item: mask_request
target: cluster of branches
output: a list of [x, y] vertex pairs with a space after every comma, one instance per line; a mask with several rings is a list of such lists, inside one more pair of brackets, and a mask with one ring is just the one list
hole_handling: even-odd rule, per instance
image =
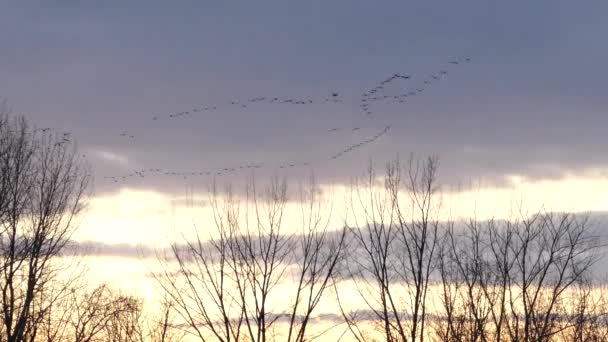
[[506, 221], [489, 220], [484, 222], [470, 221], [458, 229], [451, 225], [447, 227], [438, 261], [442, 290], [442, 301], [446, 320], [437, 333], [445, 340], [485, 340], [538, 341], [561, 340], [564, 336], [571, 336], [565, 340], [594, 340], [599, 330], [606, 334], [605, 328], [590, 324], [597, 314], [605, 315], [605, 307], [599, 311], [591, 304], [597, 304], [598, 294], [594, 294], [590, 268], [598, 257], [599, 239], [592, 235], [586, 220], [569, 214], [539, 213]]
[[424, 161], [410, 160], [406, 169], [399, 160], [388, 164], [383, 182], [377, 177], [371, 164], [365, 178], [353, 185], [348, 202], [352, 215], [351, 224], [346, 224], [354, 242], [349, 260], [354, 262], [345, 264], [345, 277], [354, 285], [356, 294], [363, 300], [365, 310], [348, 309], [343, 303], [344, 299], [338, 296], [339, 308], [350, 331], [356, 340], [363, 341], [379, 338], [388, 341], [417, 341], [427, 335], [427, 299], [441, 232], [438, 217], [436, 174], [438, 163], [434, 157]]
[[12, 118], [5, 112], [0, 112], [0, 308], [3, 338], [7, 341], [22, 341], [33, 334], [34, 323], [47, 310], [50, 303], [41, 302], [37, 300], [46, 289], [55, 286], [58, 274], [65, 265], [54, 257], [59, 256], [75, 228], [74, 219], [82, 210], [89, 180], [89, 175], [70, 144], [51, 134], [31, 128], [23, 117]]
[[169, 329], [172, 325], [171, 307], [169, 303], [161, 307], [161, 316], [143, 319], [141, 301], [136, 298], [120, 294], [105, 285], [92, 289], [80, 271], [78, 255], [67, 246], [77, 226], [78, 217], [85, 207], [88, 196], [90, 177], [86, 163], [80, 158], [73, 143], [62, 135], [58, 136], [46, 129], [40, 130], [30, 126], [25, 118], [11, 116], [6, 109], [0, 108], [0, 342], [68, 341], [88, 342], [97, 341], [177, 341], [180, 335]]
[[162, 257], [164, 271], [157, 275], [157, 279], [176, 306], [176, 310], [187, 324], [190, 332], [202, 341], [307, 341], [312, 339], [317, 332], [310, 334], [310, 328], [313, 312], [331, 289], [331, 280], [342, 257], [345, 244], [346, 230], [338, 233], [328, 231], [330, 216], [313, 178], [310, 184], [300, 189], [301, 216], [300, 231], [285, 230], [294, 227], [284, 221], [285, 208], [288, 203], [286, 181], [274, 181], [266, 191], [260, 194], [254, 185], [247, 189], [244, 199], [239, 199], [229, 190], [221, 197], [214, 188], [211, 204], [215, 221], [215, 230], [208, 240], [197, 234], [193, 242], [189, 240], [185, 246], [173, 244], [170, 255]]
[[[338, 299], [342, 315], [352, 335], [359, 341], [381, 340], [388, 341], [504, 341], [605, 340], [608, 336], [608, 318], [602, 289], [594, 283], [591, 267], [598, 259], [602, 247], [600, 239], [584, 217], [546, 212], [515, 216], [508, 220], [479, 220], [472, 218], [465, 222], [440, 221], [438, 215], [441, 203], [436, 182], [437, 159], [430, 158], [423, 162], [412, 159], [404, 166], [398, 161], [388, 164], [383, 186], [378, 186], [378, 179], [371, 168], [364, 182], [357, 185], [351, 193], [350, 206], [357, 221], [349, 229], [355, 243], [350, 249], [354, 263], [346, 264], [347, 277], [364, 304], [365, 310], [348, 308]], [[337, 282], [336, 287], [345, 285]]]
[[144, 342], [148, 341], [169, 342], [177, 342], [182, 340], [184, 335], [176, 326], [174, 322], [173, 311], [169, 302], [163, 301], [160, 307], [154, 309], [155, 314], [144, 312], [143, 301], [138, 298], [118, 292], [106, 284], [102, 284], [92, 289], [88, 284], [77, 286], [72, 282], [67, 286], [63, 288], [56, 287], [52, 289], [55, 293], [42, 293], [39, 301], [48, 304], [49, 298], [53, 298], [52, 305], [38, 315], [37, 319], [30, 321], [30, 328], [23, 341], [64, 341], [87, 342], [107, 341], [118, 342]]

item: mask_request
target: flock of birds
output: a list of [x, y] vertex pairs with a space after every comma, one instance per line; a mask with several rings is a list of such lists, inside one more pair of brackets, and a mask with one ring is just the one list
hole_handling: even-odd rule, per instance
[[338, 97], [338, 93], [332, 93], [331, 97], [321, 99], [305, 98], [292, 98], [270, 97], [257, 97], [244, 100], [232, 100], [224, 104], [216, 105], [211, 105], [195, 107], [190, 110], [162, 115], [155, 115], [151, 117], [153, 121], [159, 120], [163, 118], [172, 119], [181, 118], [201, 113], [237, 107], [246, 108], [257, 103], [264, 104], [279, 104], [306, 105], [332, 103], [340, 103], [343, 101]]
[[[116, 183], [123, 182], [135, 178], [144, 178], [148, 176], [168, 176], [186, 179], [199, 176], [219, 176], [233, 174], [240, 171], [272, 167], [280, 169], [284, 169], [308, 166], [319, 161], [336, 160], [348, 154], [356, 151], [388, 134], [391, 128], [390, 123], [378, 132], [344, 148], [338, 152], [316, 161], [311, 160], [296, 162], [288, 162], [277, 165], [260, 162], [220, 168], [182, 172], [160, 168], [150, 168], [135, 170], [127, 174], [116, 176], [104, 176], [105, 180]], [[409, 81], [413, 80], [413, 75], [404, 73], [396, 73], [382, 80], [370, 89], [364, 92], [358, 100], [360, 108], [366, 118], [373, 118], [375, 113], [374, 106], [380, 103], [406, 103], [408, 99], [424, 92], [433, 84], [445, 79], [452, 70], [448, 68], [471, 62], [470, 56], [448, 61], [446, 67], [435, 72], [422, 79], [419, 85], [409, 88], [396, 87], [404, 90], [394, 94], [387, 93], [390, 84], [400, 81]], [[290, 98], [263, 96], [240, 100], [231, 100], [221, 104], [197, 106], [185, 111], [169, 113], [164, 115], [156, 114], [151, 116], [152, 121], [179, 119], [207, 112], [235, 108], [245, 108], [258, 104], [276, 104], [300, 106], [332, 103], [336, 104], [346, 102], [339, 92], [333, 92], [328, 96], [316, 99], [312, 98]], [[363, 127], [332, 127], [325, 130], [330, 133], [342, 131], [358, 132]], [[121, 139], [136, 140], [136, 136], [131, 133], [124, 131], [118, 135]]]
[[331, 156], [332, 157], [329, 158], [334, 160], [339, 158], [346, 154], [356, 150], [360, 148], [377, 140], [386, 134], [387, 134], [391, 127], [391, 125], [387, 125], [383, 130], [377, 133], [371, 137], [354, 144], [348, 146], [344, 149], [337, 153]]

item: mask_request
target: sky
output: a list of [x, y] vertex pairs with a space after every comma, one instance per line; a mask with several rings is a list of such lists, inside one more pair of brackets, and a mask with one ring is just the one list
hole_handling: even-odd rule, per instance
[[[608, 122], [606, 89], [608, 46], [602, 43], [608, 30], [607, 1], [564, 1], [560, 0], [492, 2], [479, 0], [445, 1], [370, 0], [185, 2], [150, 1], [37, 1], [4, 3], [0, 12], [0, 95], [16, 113], [24, 113], [35, 125], [71, 133], [93, 167], [95, 177], [94, 204], [88, 226], [120, 230], [127, 226], [135, 237], [152, 224], [143, 225], [141, 219], [151, 220], [149, 210], [172, 211], [164, 207], [189, 189], [203, 189], [213, 178], [199, 173], [209, 171], [221, 182], [285, 175], [295, 180], [313, 171], [323, 184], [347, 184], [352, 178], [361, 175], [370, 159], [378, 165], [397, 156], [436, 154], [440, 160], [440, 181], [449, 186], [480, 182], [495, 189], [489, 197], [513, 198], [499, 192], [510, 188], [535, 198], [532, 202], [550, 201], [555, 207], [588, 210], [608, 210], [608, 156], [605, 152]], [[403, 100], [370, 100], [369, 115], [362, 108], [361, 96], [395, 73], [410, 79], [396, 78], [369, 97], [414, 93]], [[139, 200], [148, 204], [146, 212], [128, 212], [129, 220], [112, 224], [125, 210], [120, 204]], [[162, 225], [175, 214], [167, 213], [155, 223]], [[106, 233], [89, 236], [113, 241]], [[286, 98], [306, 104], [282, 103]], [[147, 169], [143, 177], [132, 172]], [[361, 142], [359, 147], [340, 153]]]

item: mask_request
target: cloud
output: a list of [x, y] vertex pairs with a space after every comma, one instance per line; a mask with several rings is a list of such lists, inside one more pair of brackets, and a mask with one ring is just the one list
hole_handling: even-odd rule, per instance
[[[370, 156], [381, 163], [399, 153], [438, 154], [443, 162], [442, 181], [452, 184], [480, 177], [506, 186], [505, 176], [517, 174], [528, 179], [562, 178], [589, 168], [608, 168], [608, 156], [604, 153], [607, 99], [602, 92], [608, 76], [604, 70], [608, 47], [600, 44], [608, 25], [602, 14], [608, 10], [608, 3], [598, 2], [585, 6], [566, 0], [527, 1], [515, 0], [496, 5], [481, 0], [412, 2], [389, 0], [380, 2], [320, 1], [295, 6], [273, 1], [262, 4], [203, 4], [189, 1], [179, 7], [152, 0], [147, 7], [128, 5], [118, 7], [75, 4], [53, 7], [41, 5], [8, 6], [0, 15], [0, 27], [14, 38], [3, 45], [6, 57], [0, 64], [3, 80], [0, 92], [18, 112], [25, 112], [39, 126], [59, 127], [72, 132], [82, 146], [102, 146], [93, 161], [96, 174], [113, 176], [134, 171], [133, 159], [143, 168], [163, 168], [175, 173], [238, 167], [244, 164], [263, 162], [267, 167], [255, 171], [258, 178], [285, 175], [295, 178], [314, 169], [321, 183], [345, 183], [362, 173]], [[449, 57], [471, 55], [474, 61], [400, 105], [374, 105], [374, 116], [366, 117], [359, 106], [361, 93], [396, 72], [414, 74], [413, 79], [385, 91], [399, 92], [444, 67]], [[321, 98], [336, 91], [346, 100], [341, 105], [311, 105], [255, 104], [244, 108], [228, 108], [167, 120], [167, 114], [191, 110], [195, 106], [221, 106], [232, 100], [268, 96]], [[129, 186], [168, 192], [183, 188], [184, 183], [210, 183], [213, 177], [175, 178], [155, 175], [136, 182], [95, 184], [99, 192]], [[390, 134], [332, 163], [329, 156], [368, 138], [390, 123]], [[280, 164], [314, 161], [302, 170], [280, 169]], [[216, 178], [226, 182], [252, 175], [248, 170]], [[362, 128], [356, 131], [345, 130], [329, 133], [327, 129], [350, 125]], [[135, 139], [120, 139], [121, 131], [128, 131]]]
[[154, 249], [145, 245], [136, 245], [124, 243], [116, 244], [106, 243], [94, 241], [71, 241], [68, 245], [68, 251], [78, 253], [79, 255], [94, 256], [115, 256], [129, 258], [137, 258], [154, 255]]
[[97, 149], [90, 152], [93, 156], [102, 160], [106, 162], [110, 162], [110, 163], [125, 167], [130, 165], [128, 157], [121, 153], [104, 150]]

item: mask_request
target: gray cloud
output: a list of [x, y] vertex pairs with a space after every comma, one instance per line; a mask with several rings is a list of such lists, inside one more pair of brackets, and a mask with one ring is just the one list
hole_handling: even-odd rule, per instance
[[94, 256], [110, 256], [130, 258], [137, 258], [155, 255], [155, 250], [152, 246], [128, 244], [126, 243], [116, 244], [106, 243], [94, 241], [71, 241], [69, 242], [66, 254], [75, 253], [79, 255]]
[[[339, 0], [289, 4], [279, 1], [231, 4], [191, 1], [178, 4], [149, 0], [145, 5], [120, 2], [50, 5], [46, 2], [7, 5], [0, 15], [0, 43], [2, 47], [0, 93], [17, 111], [26, 113], [36, 124], [73, 132], [83, 150], [104, 152], [91, 155], [98, 193], [113, 190], [122, 185], [168, 191], [183, 189], [185, 183], [207, 183], [208, 176], [180, 177], [151, 175], [117, 183], [102, 179], [107, 175], [125, 175], [137, 169], [160, 168], [178, 173], [236, 168], [231, 174], [251, 176], [251, 169], [239, 170], [240, 165], [263, 163], [268, 167], [254, 170], [257, 177], [287, 174], [295, 179], [314, 170], [324, 182], [344, 182], [360, 173], [370, 156], [380, 163], [396, 155], [437, 153], [442, 161], [441, 177], [447, 184], [483, 177], [500, 184], [508, 173], [521, 173], [533, 179], [554, 178], [607, 166], [605, 129], [608, 125], [604, 87], [608, 75], [604, 66], [608, 50], [601, 42], [608, 28], [604, 16], [608, 3], [599, 1], [580, 3], [562, 0], [514, 1], [498, 4], [479, 0], [410, 2], [393, 0], [376, 2]], [[420, 85], [425, 78], [446, 66], [448, 59], [470, 54], [473, 62], [451, 70], [448, 76], [402, 104], [374, 104], [374, 115], [366, 117], [359, 107], [361, 94], [395, 72], [413, 74], [413, 80], [392, 83], [385, 93], [397, 94]], [[166, 115], [199, 107], [227, 105], [233, 99], [248, 99], [260, 96], [323, 99], [337, 91], [343, 102], [300, 105], [257, 103], [244, 108], [235, 106], [167, 120]], [[391, 123], [389, 135], [333, 162], [329, 156], [370, 137]], [[307, 166], [279, 168], [310, 160]], [[124, 132], [134, 135], [133, 140], [119, 136]], [[336, 132], [327, 132], [334, 127], [344, 128]]]

